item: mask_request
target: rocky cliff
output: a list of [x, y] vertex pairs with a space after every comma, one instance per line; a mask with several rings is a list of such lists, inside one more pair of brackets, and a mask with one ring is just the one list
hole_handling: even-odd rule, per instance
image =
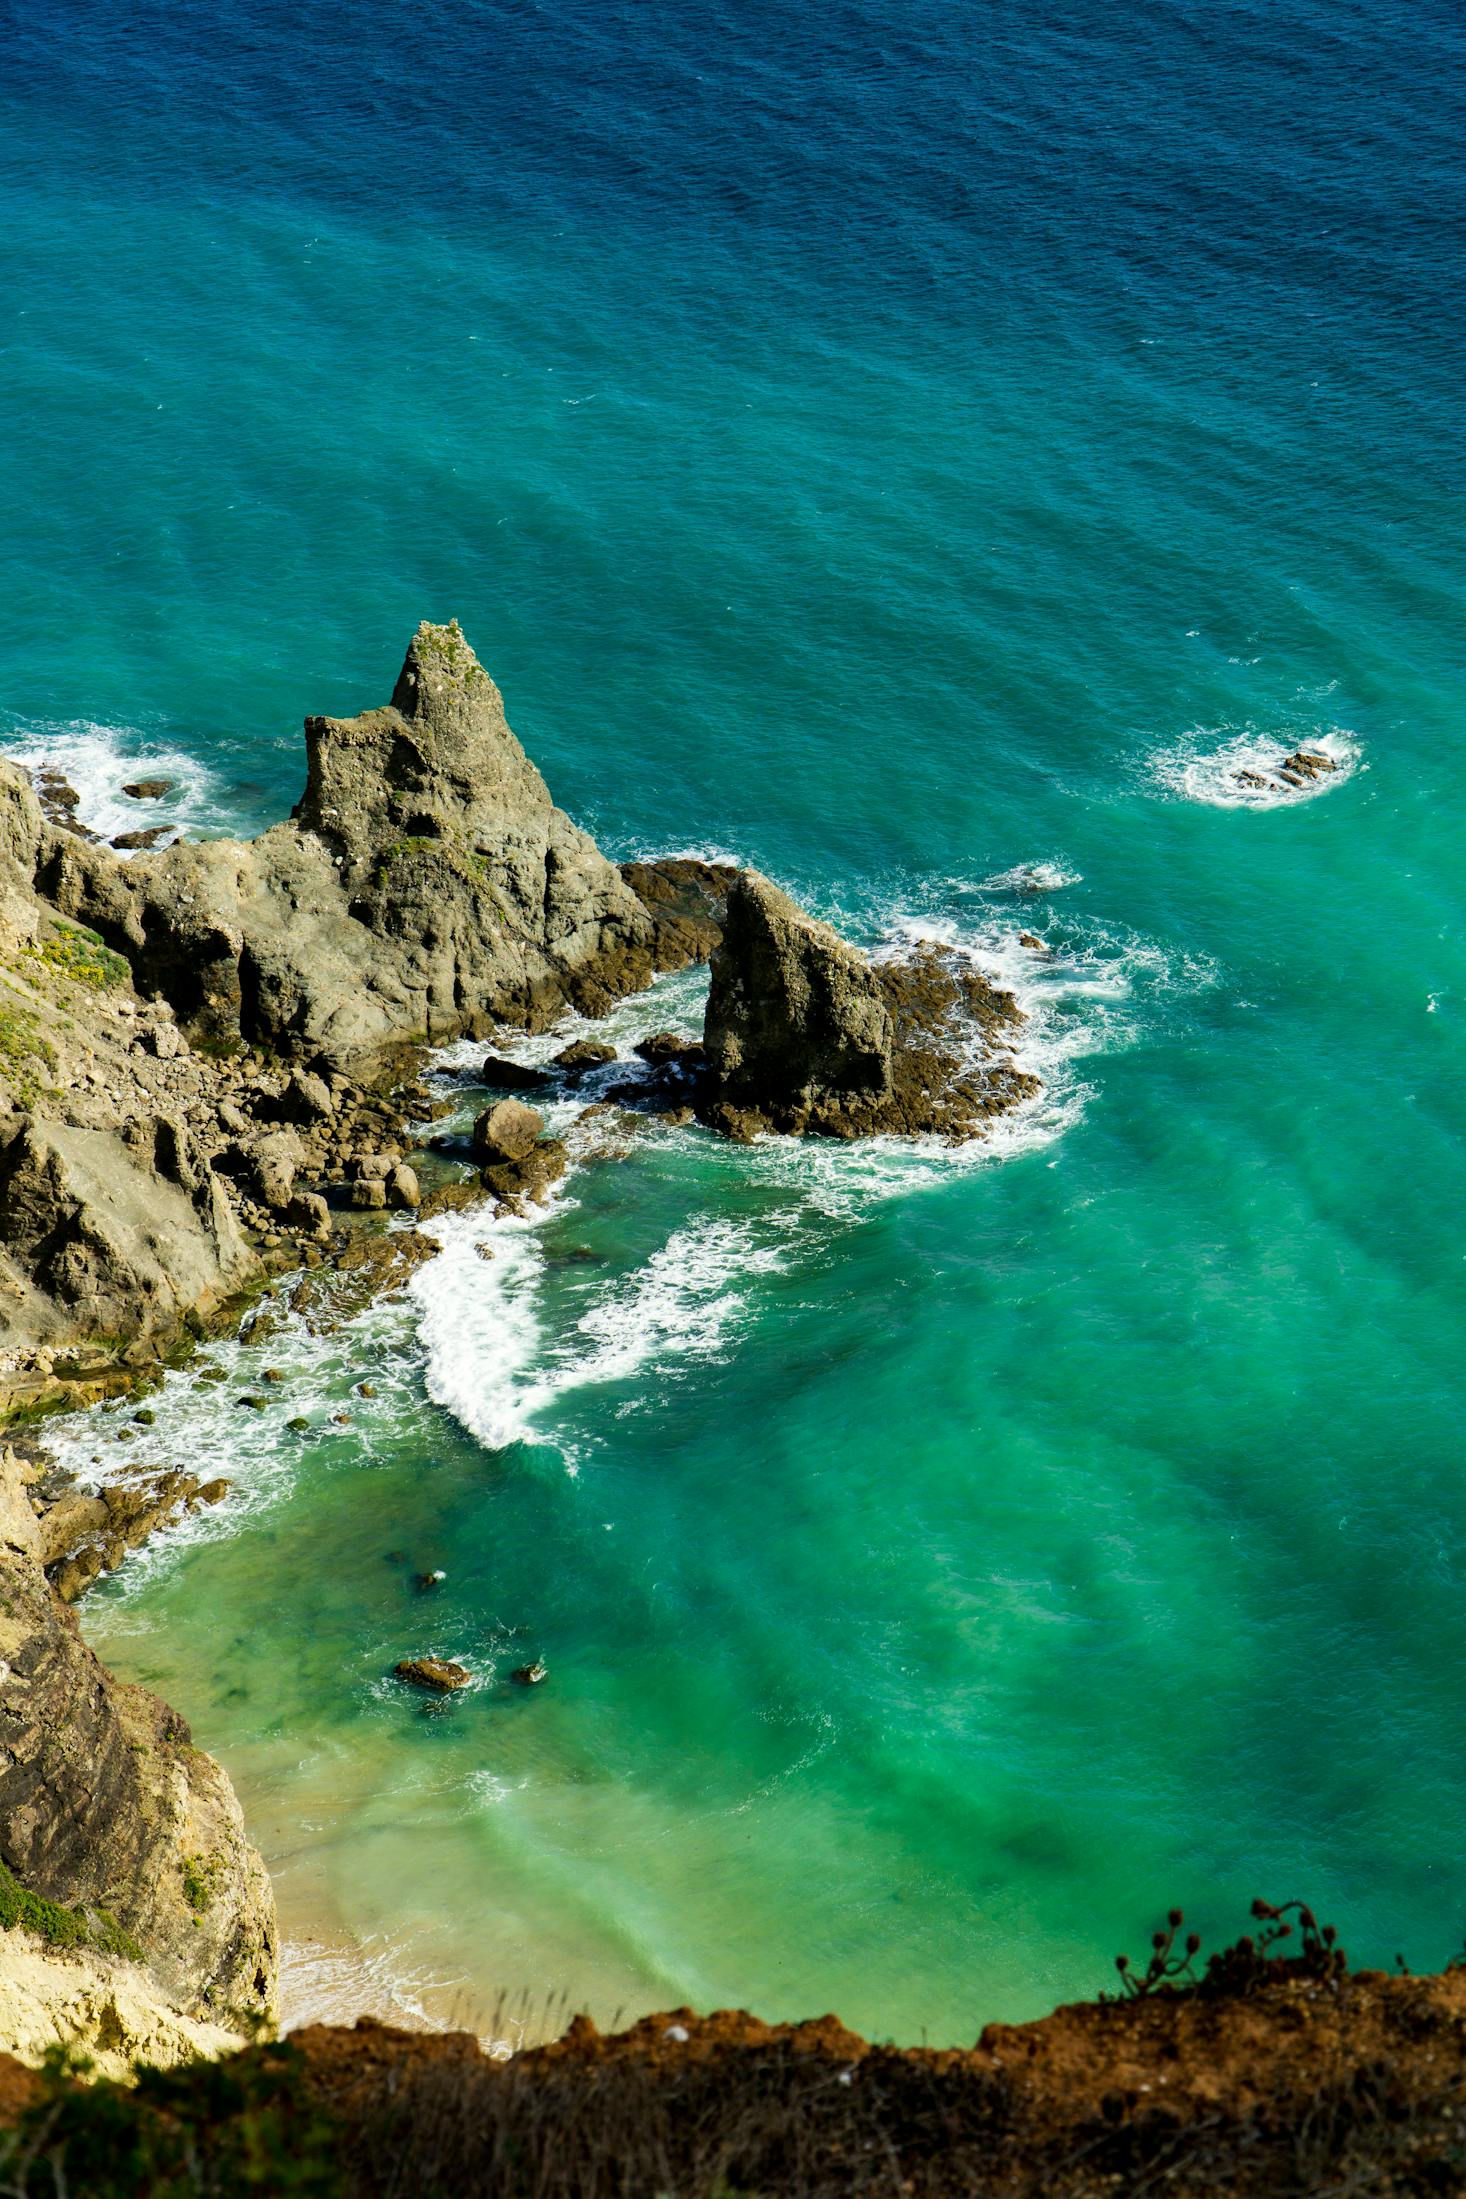
[[[262, 1863], [246, 1840], [238, 1803], [222, 1769], [195, 1746], [184, 1720], [147, 1691], [115, 1681], [82, 1640], [72, 1615], [55, 1597], [42, 1572], [42, 1535], [12, 1451], [0, 1452], [0, 1895], [11, 1902], [17, 1922], [49, 1925], [74, 1956], [129, 1959], [144, 1975], [160, 2006], [176, 2015], [244, 2031], [273, 2014], [277, 1979], [277, 1936], [273, 1899]], [[7, 1936], [0, 1933], [0, 1969], [4, 1966]]]

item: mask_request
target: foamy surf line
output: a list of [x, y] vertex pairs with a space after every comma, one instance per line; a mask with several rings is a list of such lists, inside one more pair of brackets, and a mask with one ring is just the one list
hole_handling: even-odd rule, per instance
[[[1171, 750], [1151, 760], [1152, 775], [1170, 794], [1211, 807], [1263, 810], [1291, 807], [1311, 801], [1346, 783], [1363, 764], [1356, 737], [1339, 727], [1278, 736], [1249, 727], [1219, 741], [1217, 729], [1198, 729]], [[1295, 784], [1282, 774], [1290, 758], [1301, 752], [1325, 756], [1333, 766], [1312, 777], [1294, 773]]]
[[427, 1226], [443, 1249], [412, 1278], [429, 1395], [489, 1449], [557, 1441], [551, 1418], [554, 1406], [580, 1390], [629, 1380], [646, 1370], [717, 1357], [730, 1346], [746, 1308], [749, 1284], [783, 1263], [778, 1244], [759, 1241], [753, 1226], [711, 1217], [675, 1231], [641, 1267], [599, 1286], [568, 1328], [556, 1337], [547, 1334], [542, 1312], [543, 1252], [539, 1235], [554, 1215], [573, 1203], [562, 1197], [531, 1218], [480, 1211], [440, 1218]]
[[[29, 771], [48, 765], [77, 793], [76, 820], [104, 840], [159, 826], [184, 835], [227, 829], [227, 804], [216, 776], [197, 757], [169, 743], [156, 741], [140, 730], [91, 722], [11, 719], [0, 739], [0, 755]], [[150, 780], [170, 781], [166, 795], [136, 799], [123, 793], [123, 786]]]

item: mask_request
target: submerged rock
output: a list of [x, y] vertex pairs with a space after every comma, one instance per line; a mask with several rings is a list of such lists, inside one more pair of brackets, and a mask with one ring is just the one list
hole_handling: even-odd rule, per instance
[[542, 1065], [517, 1062], [509, 1058], [491, 1055], [485, 1058], [478, 1073], [479, 1081], [490, 1087], [510, 1091], [543, 1089], [551, 1080], [548, 1070]]
[[511, 1673], [512, 1682], [522, 1686], [537, 1686], [548, 1679], [548, 1670], [543, 1662], [536, 1660], [531, 1663], [516, 1669]]
[[615, 1047], [602, 1041], [580, 1040], [566, 1046], [553, 1057], [554, 1065], [574, 1075], [579, 1075], [612, 1062], [617, 1058]]

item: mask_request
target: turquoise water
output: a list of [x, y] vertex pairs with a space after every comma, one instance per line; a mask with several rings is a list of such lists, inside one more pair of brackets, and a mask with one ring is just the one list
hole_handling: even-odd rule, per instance
[[[758, 864], [871, 946], [935, 930], [1020, 985], [1045, 1099], [986, 1156], [723, 1147], [683, 1130], [572, 1175], [561, 1208], [528, 1232], [456, 1223], [413, 1299], [324, 1340], [289, 1324], [224, 1356], [290, 1377], [262, 1423], [185, 1381], [165, 1393], [153, 1448], [234, 1473], [240, 1501], [88, 1603], [90, 1638], [179, 1705], [232, 1772], [281, 1894], [295, 2004], [468, 2011], [562, 1991], [603, 2018], [687, 1998], [943, 2040], [1091, 1989], [1171, 1901], [1221, 1931], [1254, 1893], [1307, 1895], [1362, 1956], [1441, 1961], [1466, 1927], [1455, 1845], [1466, 1797], [1461, 861], [1460, 22], [1445, 6], [1014, 8], [864, 0], [824, 10], [565, 4], [163, 9], [21, 5], [4, 69], [6, 582], [0, 696], [11, 753], [62, 755], [99, 821], [117, 812], [122, 759], [168, 759], [190, 830], [256, 828], [299, 791], [301, 716], [383, 700], [416, 620], [460, 616], [560, 799], [617, 853], [712, 846]], [[1306, 800], [1239, 805], [1228, 769], [1323, 738], [1345, 767]], [[427, 1645], [466, 1657], [486, 1682], [435, 1715], [382, 1678]], [[699, 1011], [683, 982], [618, 1020], [623, 1037]], [[118, 1423], [103, 1413], [69, 1440], [105, 1460]], [[533, 1694], [501, 1684], [533, 1652], [552, 1672]], [[1017, 898], [1003, 874], [1037, 863], [1044, 890]]]

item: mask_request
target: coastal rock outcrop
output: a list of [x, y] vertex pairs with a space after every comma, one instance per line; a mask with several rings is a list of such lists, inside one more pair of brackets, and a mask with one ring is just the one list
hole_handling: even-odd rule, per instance
[[277, 1931], [273, 1900], [262, 1863], [245, 1838], [239, 1805], [222, 1769], [193, 1745], [186, 1722], [146, 1690], [118, 1682], [95, 1657], [44, 1579], [42, 1538], [13, 1453], [0, 1451], [0, 1864], [13, 1883], [43, 1904], [63, 1905], [76, 1922], [79, 1943], [135, 1959], [167, 2006], [191, 2018], [243, 2032], [273, 2013], [277, 1983]]
[[761, 875], [743, 872], [728, 891], [723, 939], [713, 957], [704, 1038], [706, 1069], [697, 1109], [707, 1123], [737, 1138], [767, 1130], [844, 1137], [886, 1133], [937, 1134], [953, 1141], [980, 1135], [987, 1121], [1037, 1092], [1038, 1080], [1017, 1066], [1008, 1048], [1025, 1019], [1013, 996], [993, 986], [972, 967], [932, 946], [902, 961], [874, 963], [829, 926], [809, 916]]
[[389, 704], [355, 718], [306, 720], [306, 790], [291, 817], [250, 842], [220, 839], [144, 853], [125, 863], [45, 818], [23, 773], [0, 766], [10, 825], [0, 835], [27, 884], [125, 958], [142, 992], [169, 1000], [188, 1038], [217, 1048], [258, 1044], [342, 1067], [404, 1043], [487, 1030], [498, 1019], [542, 1029], [569, 1005], [594, 1014], [653, 974], [659, 926], [630, 884], [553, 802], [545, 782], [507, 725], [501, 696], [456, 625], [421, 625], [412, 642]]

